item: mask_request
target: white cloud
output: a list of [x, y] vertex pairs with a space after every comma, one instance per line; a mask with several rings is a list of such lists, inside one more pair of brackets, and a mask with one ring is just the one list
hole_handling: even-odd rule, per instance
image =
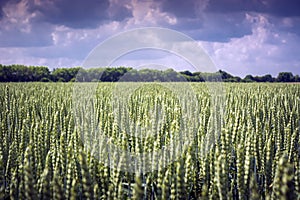
[[69, 67], [81, 65], [84, 59], [88, 55], [90, 51], [104, 40], [112, 35], [116, 34], [122, 30], [122, 26], [119, 22], [115, 21], [111, 21], [94, 29], [75, 29], [64, 26], [59, 25], [55, 26], [51, 29], [51, 39], [54, 43], [48, 46], [34, 47], [30, 47], [22, 48], [20, 47], [0, 48], [1, 55], [0, 60], [0, 64], [10, 64], [19, 63], [29, 65], [46, 65], [52, 68], [60, 66], [60, 67], [64, 67], [69, 66]]
[[289, 36], [289, 34], [279, 32], [273, 27], [275, 26], [268, 21], [268, 16], [260, 14], [250, 14], [246, 14], [246, 19], [252, 23], [252, 34], [239, 38], [232, 38], [228, 43], [208, 42], [201, 42], [211, 57], [218, 67], [237, 75], [256, 74], [263, 74], [270, 73], [276, 76], [279, 71], [283, 71], [283, 65], [289, 65], [288, 71], [289, 70], [295, 71], [297, 66], [294, 64], [299, 60], [288, 53], [292, 47], [299, 52], [300, 48], [292, 44], [300, 40], [295, 36]]
[[166, 24], [173, 25], [177, 23], [177, 18], [173, 15], [169, 13], [163, 12], [161, 11], [159, 2], [151, 1], [150, 1], [131, 0], [131, 2], [128, 6], [132, 12], [133, 17], [128, 20], [126, 28], [131, 28], [141, 26], [143, 27], [148, 26], [160, 26], [164, 24]]
[[31, 12], [29, 10], [29, 0], [22, 0], [18, 2], [9, 2], [2, 8], [3, 12], [3, 16], [0, 21], [0, 47], [22, 47], [29, 46], [27, 47], [36, 46], [46, 46], [51, 44], [52, 40], [49, 33], [52, 29], [52, 26], [43, 22], [37, 23], [37, 19], [41, 13], [35, 11]]
[[28, 2], [27, 0], [23, 0], [16, 4], [8, 2], [3, 8], [3, 12], [5, 17], [0, 21], [1, 29], [7, 31], [9, 31], [16, 28], [22, 32], [26, 33], [30, 33], [31, 31], [31, 20], [36, 17], [37, 13], [33, 12], [34, 13], [29, 13], [28, 10]]

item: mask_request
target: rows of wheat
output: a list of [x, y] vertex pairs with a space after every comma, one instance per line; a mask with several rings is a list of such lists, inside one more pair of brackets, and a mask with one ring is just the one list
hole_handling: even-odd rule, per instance
[[[185, 199], [300, 199], [300, 85], [292, 84], [223, 84], [224, 94], [214, 93], [206, 83], [175, 83], [174, 87], [167, 83], [145, 83], [137, 87], [132, 83], [99, 83], [92, 98], [76, 98], [89, 87], [89, 83], [77, 83], [82, 90], [77, 90], [74, 98], [74, 83], [8, 83], [0, 85], [0, 199]], [[130, 162], [127, 155], [133, 155], [136, 159]], [[134, 87], [133, 92], [126, 87]], [[80, 99], [80, 104], [73, 106]]]

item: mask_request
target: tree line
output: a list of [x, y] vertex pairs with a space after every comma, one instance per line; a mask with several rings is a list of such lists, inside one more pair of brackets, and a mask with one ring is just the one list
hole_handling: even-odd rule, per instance
[[273, 77], [269, 74], [262, 76], [256, 76], [248, 75], [243, 78], [236, 76], [234, 76], [224, 71], [220, 70], [214, 73], [194, 72], [187, 71], [177, 72], [172, 69], [163, 70], [145, 69], [137, 70], [129, 67], [105, 68], [96, 68], [84, 69], [80, 67], [66, 68], [59, 68], [51, 70], [47, 67], [43, 66], [8, 65], [7, 65], [0, 65], [0, 82], [72, 82], [76, 81], [83, 82], [95, 82], [99, 81], [104, 82], [127, 82], [131, 81], [136, 82], [147, 82], [156, 81], [161, 82], [178, 81], [201, 82], [207, 81], [244, 82], [300, 82], [299, 74], [294, 76], [292, 72], [280, 72], [277, 77]]

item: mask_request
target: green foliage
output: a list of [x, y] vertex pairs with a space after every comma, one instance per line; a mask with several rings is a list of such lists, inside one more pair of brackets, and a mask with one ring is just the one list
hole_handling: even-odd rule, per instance
[[277, 80], [276, 78], [277, 82], [291, 82], [296, 81], [293, 79], [295, 79], [292, 73], [288, 72], [280, 72], [278, 75]]
[[0, 65], [0, 82], [23, 82], [40, 81], [44, 78], [50, 78], [50, 72], [48, 68], [47, 67], [39, 66], [29, 66], [29, 67], [22, 65], [9, 65], [11, 66]]
[[243, 79], [237, 76], [234, 76], [224, 71], [220, 70], [214, 73], [200, 72], [193, 72], [187, 71], [177, 72], [172, 69], [163, 70], [145, 69], [137, 70], [129, 67], [103, 68], [94, 68], [84, 69], [79, 67], [67, 68], [58, 68], [51, 71], [46, 67], [38, 66], [11, 65], [7, 66], [0, 64], [0, 82], [67, 82], [143, 82], [218, 82], [222, 81], [227, 82], [300, 82], [300, 78], [299, 75], [294, 76], [291, 72], [280, 72], [276, 79], [269, 74], [262, 76], [256, 76], [248, 75]]

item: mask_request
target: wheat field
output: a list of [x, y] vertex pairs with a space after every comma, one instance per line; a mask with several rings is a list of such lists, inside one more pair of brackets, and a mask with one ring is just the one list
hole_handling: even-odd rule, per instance
[[[206, 83], [127, 83], [98, 83], [92, 97], [85, 96], [85, 92], [95, 83], [0, 83], [0, 199], [300, 199], [300, 84], [242, 84], [226, 83], [222, 84], [224, 93], [219, 93]], [[74, 97], [74, 84], [77, 84], [77, 89]]]

